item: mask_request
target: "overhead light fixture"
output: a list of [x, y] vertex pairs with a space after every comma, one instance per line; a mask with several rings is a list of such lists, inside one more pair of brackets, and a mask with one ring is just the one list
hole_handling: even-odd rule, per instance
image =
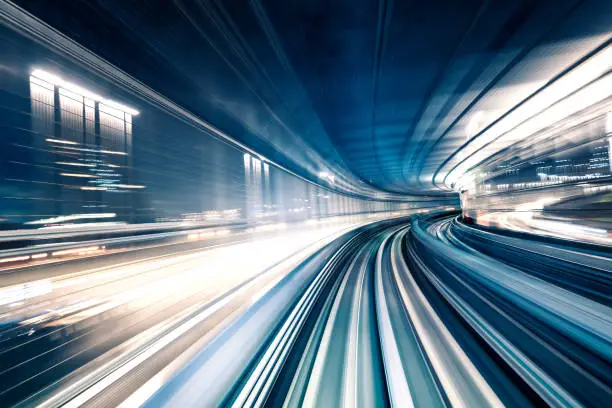
[[122, 104], [109, 99], [107, 99], [97, 94], [82, 87], [67, 81], [56, 75], [40, 69], [36, 69], [31, 72], [32, 76], [56, 86], [62, 88], [79, 95], [104, 104], [110, 107], [135, 116], [139, 114], [137, 110]]

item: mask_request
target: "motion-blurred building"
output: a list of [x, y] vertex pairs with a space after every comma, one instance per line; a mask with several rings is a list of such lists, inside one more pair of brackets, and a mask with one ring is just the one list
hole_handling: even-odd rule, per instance
[[54, 208], [52, 214], [48, 214], [49, 206], [41, 205], [41, 217], [28, 223], [53, 224], [56, 217], [70, 215], [75, 220], [85, 220], [98, 222], [105, 218], [114, 221], [132, 221], [135, 195], [146, 186], [133, 183], [132, 166], [132, 121], [137, 111], [63, 80], [59, 77], [41, 70], [34, 70], [30, 77], [31, 124], [33, 133], [31, 161], [36, 168], [34, 182], [52, 185]]

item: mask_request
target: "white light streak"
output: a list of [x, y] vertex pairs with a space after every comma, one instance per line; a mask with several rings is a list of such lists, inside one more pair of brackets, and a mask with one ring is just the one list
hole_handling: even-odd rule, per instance
[[90, 164], [73, 162], [55, 162], [56, 164], [61, 165], [73, 166], [84, 167], [95, 167], [95, 165], [94, 164]]
[[127, 156], [127, 153], [118, 151], [104, 150], [100, 150], [101, 153], [105, 153], [109, 154], [120, 155]]
[[143, 185], [137, 185], [119, 184], [114, 184], [113, 186], [118, 188], [135, 189], [143, 189], [147, 187]]
[[84, 186], [79, 188], [82, 190], [89, 191], [104, 191], [109, 190], [105, 187], [96, 187]]
[[55, 223], [85, 219], [113, 218], [116, 217], [116, 213], [90, 213], [88, 214], [75, 214], [42, 219], [34, 221], [27, 222], [24, 224], [35, 225], [53, 223]]
[[44, 140], [50, 143], [64, 144], [73, 145], [78, 145], [78, 143], [73, 141], [63, 140], [59, 139], [47, 138]]
[[30, 258], [30, 256], [15, 256], [17, 257], [12, 257], [0, 259], [0, 263], [6, 263], [22, 261], [29, 260]]
[[51, 256], [61, 256], [75, 254], [81, 255], [99, 251], [103, 249], [102, 247], [96, 246], [92, 246], [88, 247], [78, 248], [63, 250], [52, 252]]
[[63, 173], [58, 173], [62, 176], [70, 177], [85, 178], [98, 178], [98, 176], [88, 174], [76, 173], [65, 173], [61, 172]]

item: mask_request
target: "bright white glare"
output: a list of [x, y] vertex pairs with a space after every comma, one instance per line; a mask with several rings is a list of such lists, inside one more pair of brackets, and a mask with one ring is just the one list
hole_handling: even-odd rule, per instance
[[64, 82], [61, 78], [57, 76], [42, 70], [37, 69], [33, 71], [31, 75], [35, 77], [46, 81], [54, 85], [61, 86], [65, 83]]
[[22, 261], [31, 259], [30, 258], [30, 256], [26, 255], [22, 256], [20, 256], [5, 258], [0, 259], [0, 263], [6, 263]]
[[107, 99], [103, 100], [103, 103], [113, 108], [117, 109], [135, 116], [139, 114], [139, 111], [117, 102], [110, 100]]
[[18, 302], [22, 302], [29, 299], [51, 293], [53, 289], [51, 281], [44, 279], [46, 280], [35, 281], [7, 287], [0, 289], [0, 305], [2, 306]]
[[[496, 152], [502, 149], [528, 137], [549, 126], [553, 125], [575, 113], [587, 108], [592, 105], [608, 97], [612, 88], [612, 75], [608, 75], [603, 79], [590, 84], [564, 99], [535, 115], [531, 118], [516, 126], [497, 140], [489, 147], [478, 151], [468, 159], [463, 162], [448, 176], [447, 184], [451, 185], [453, 181], [461, 179], [469, 169]], [[457, 186], [462, 186], [465, 184], [462, 180]]]
[[116, 213], [91, 213], [87, 214], [76, 214], [49, 218], [33, 221], [27, 222], [24, 224], [33, 225], [52, 223], [56, 223], [84, 219], [112, 218], [116, 217]]
[[335, 176], [325, 171], [322, 171], [318, 173], [318, 177], [322, 179], [325, 179], [332, 183], [336, 182], [335, 181]]
[[51, 253], [52, 256], [60, 256], [76, 254], [81, 255], [97, 252], [104, 250], [104, 247], [96, 246], [90, 246], [88, 247], [78, 248], [56, 251]]
[[[536, 132], [594, 104], [609, 96], [612, 88], [612, 80], [610, 75], [602, 77], [612, 66], [612, 46], [608, 46], [525, 102], [481, 135], [472, 140], [462, 151], [465, 157], [469, 157], [447, 175], [445, 185], [450, 186], [455, 183], [460, 186], [465, 183], [458, 181], [468, 170], [490, 155], [512, 144], [531, 136]], [[483, 149], [489, 142], [493, 142], [489, 147]]]
[[52, 143], [64, 144], [73, 145], [78, 145], [78, 143], [73, 141], [64, 140], [58, 139], [46, 138], [45, 141]]
[[187, 239], [191, 241], [191, 240], [195, 240], [215, 237], [216, 236], [223, 236], [228, 235], [232, 232], [231, 231], [230, 229], [221, 229], [217, 230], [211, 230], [198, 233], [192, 233], [188, 234]]
[[272, 224], [267, 224], [247, 229], [247, 232], [252, 232], [271, 231], [282, 230], [287, 228], [287, 224], [285, 223], [276, 223]]
[[139, 111], [127, 106], [111, 100], [103, 98], [103, 97], [84, 88], [64, 80], [60, 77], [40, 69], [36, 69], [30, 74], [36, 78], [41, 79], [56, 86], [66, 89], [74, 93], [96, 101], [101, 102], [113, 108], [117, 109], [135, 116], [139, 114]]
[[62, 87], [62, 88], [67, 90], [75, 94], [80, 95], [93, 100], [96, 101], [100, 101], [104, 99], [101, 96], [91, 92], [79, 86], [66, 82], [65, 81]]
[[482, 111], [477, 111], [472, 117], [469, 122], [466, 128], [466, 137], [469, 139], [476, 135], [480, 131], [482, 127], [484, 114]]

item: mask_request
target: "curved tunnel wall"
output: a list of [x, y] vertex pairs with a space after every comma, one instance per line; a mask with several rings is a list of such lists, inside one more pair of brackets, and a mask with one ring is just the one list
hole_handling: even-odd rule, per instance
[[567, 223], [564, 228], [569, 231], [572, 225], [606, 237], [612, 225], [612, 164], [610, 157], [612, 126], [611, 102], [609, 98], [602, 102], [520, 142], [515, 144], [493, 156], [469, 174], [471, 181], [461, 193], [463, 217], [480, 225], [512, 229], [527, 229], [535, 226], [541, 229], [561, 227], [561, 223]]

